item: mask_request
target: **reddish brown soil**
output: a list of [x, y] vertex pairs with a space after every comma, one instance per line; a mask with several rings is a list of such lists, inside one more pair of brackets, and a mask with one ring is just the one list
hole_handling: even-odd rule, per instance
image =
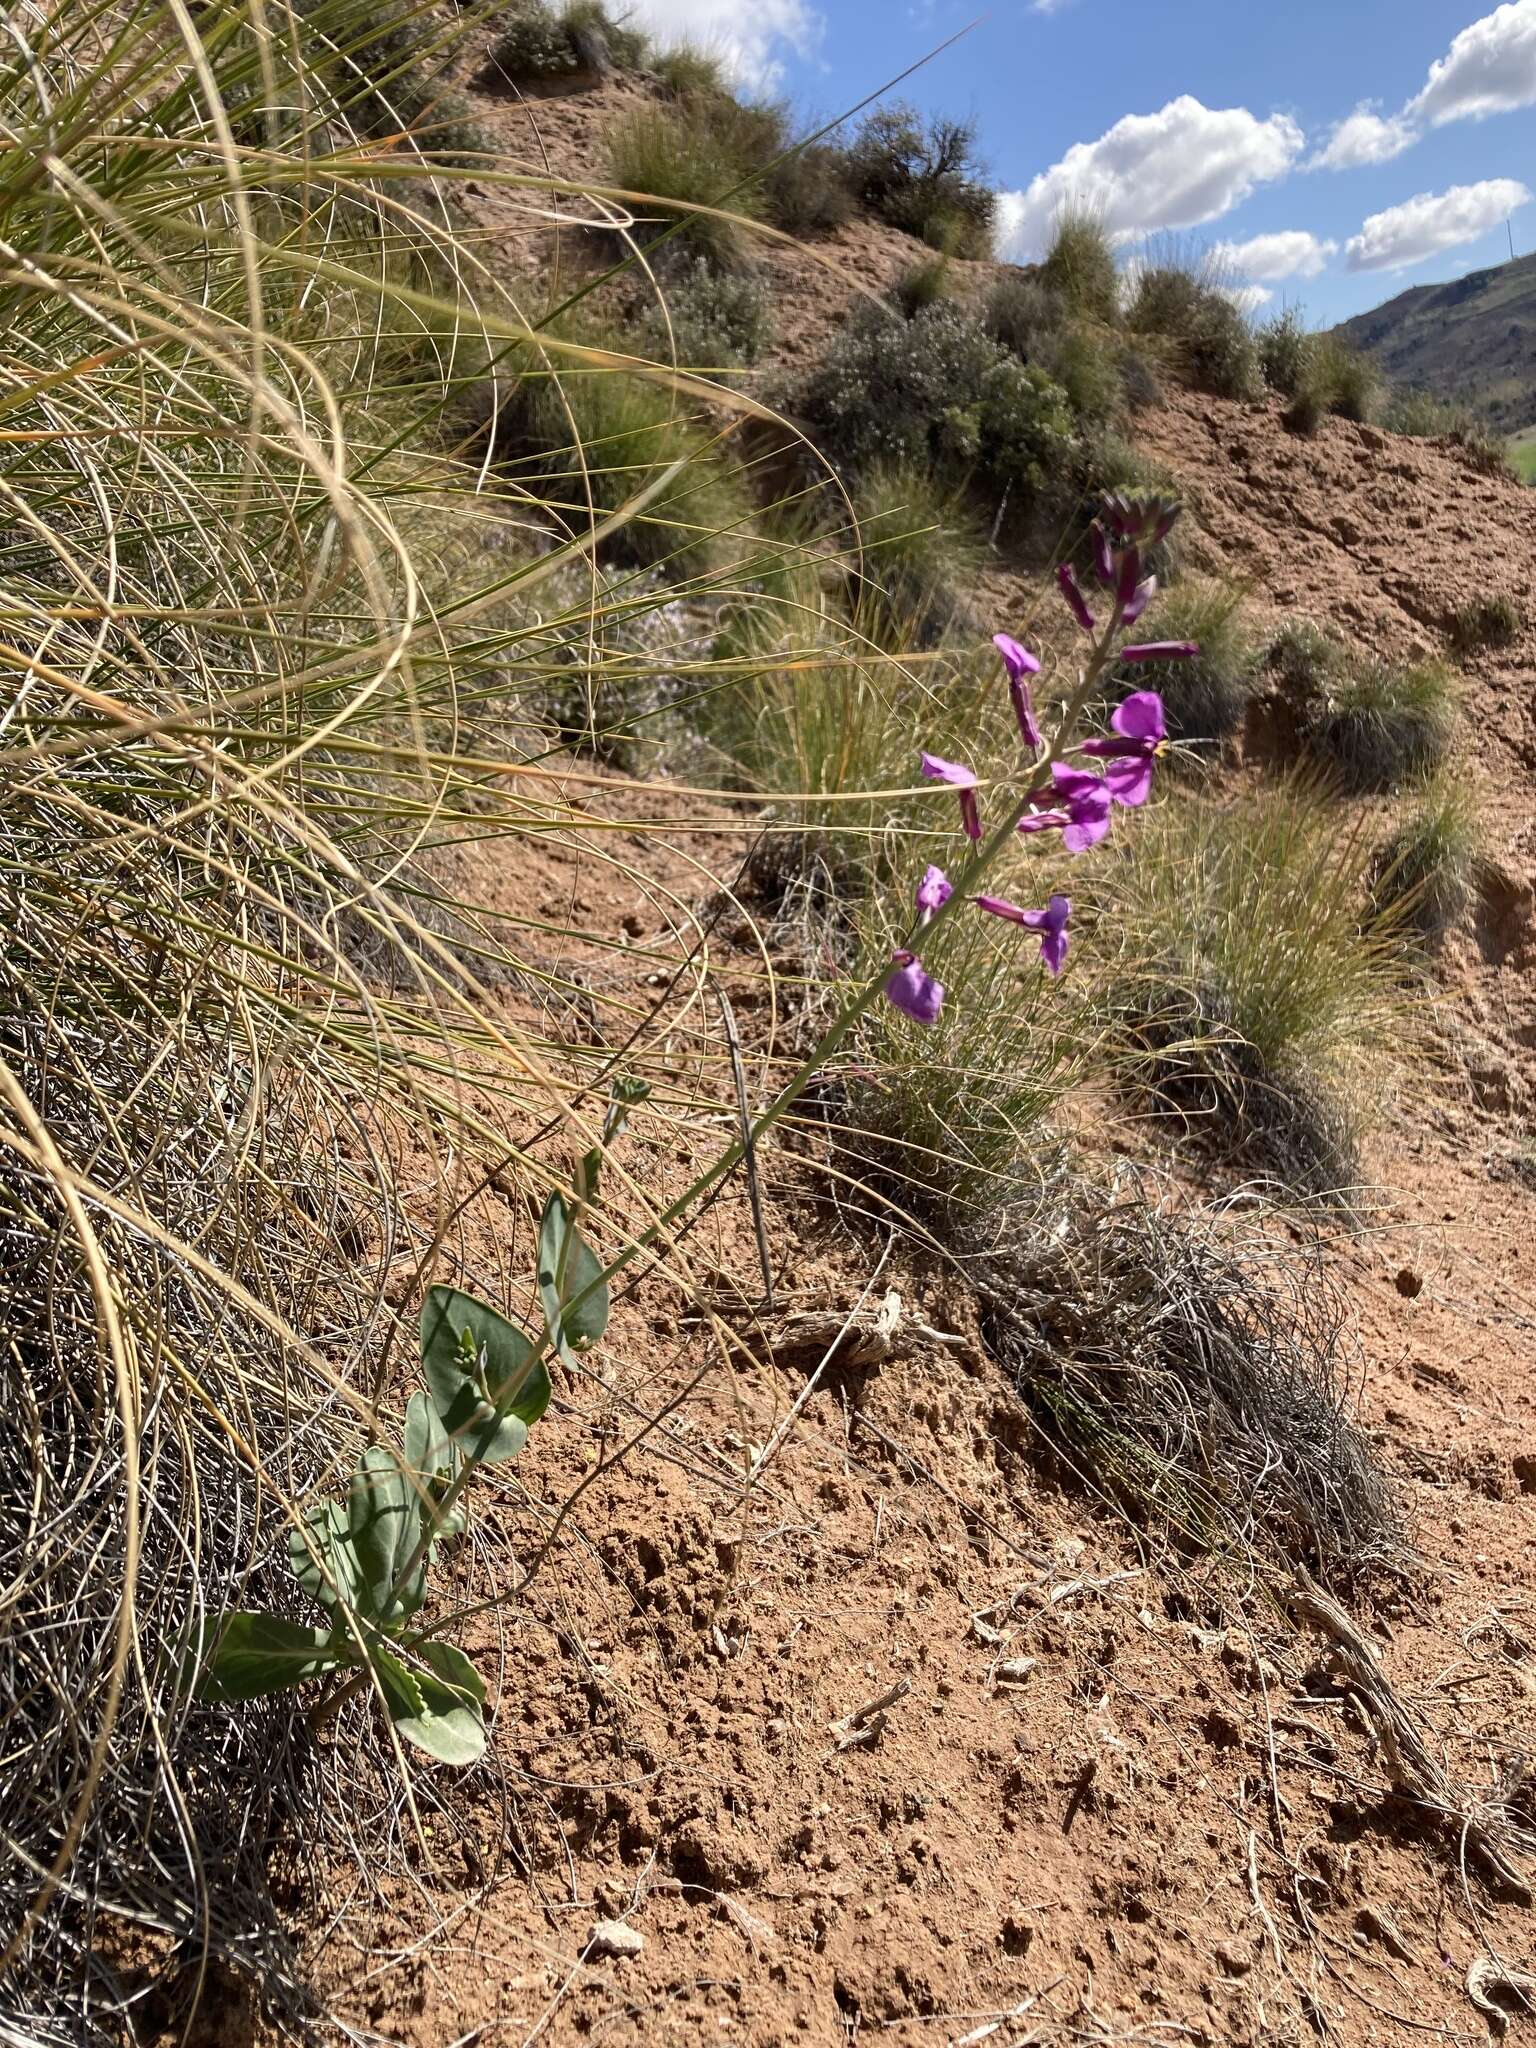
[[[842, 1227], [797, 1151], [773, 1144], [764, 1158], [779, 1305], [848, 1309], [893, 1284], [927, 1327], [878, 1368], [830, 1374], [750, 1487], [744, 1475], [803, 1387], [808, 1367], [722, 1355], [673, 1280], [652, 1274], [619, 1307], [597, 1371], [568, 1383], [517, 1469], [529, 1500], [489, 1512], [463, 1590], [480, 1595], [536, 1553], [555, 1507], [588, 1481], [521, 1604], [474, 1647], [497, 1707], [490, 1768], [446, 1784], [430, 1846], [344, 1917], [315, 1961], [319, 1981], [369, 2037], [411, 2042], [810, 2044], [1107, 2041], [1367, 2044], [1488, 2038], [1466, 1976], [1479, 1956], [1530, 1963], [1530, 1914], [1477, 1868], [1457, 1821], [1393, 1795], [1388, 1757], [1330, 1679], [1326, 1643], [1265, 1598], [1238, 1602], [1230, 1578], [1175, 1564], [1033, 1455], [1025, 1407], [979, 1342], [970, 1292], [940, 1259]], [[1516, 1176], [1531, 1088], [1536, 638], [1470, 668], [1465, 746], [1488, 800], [1489, 871], [1474, 934], [1451, 943], [1439, 1074], [1405, 1088], [1368, 1161], [1385, 1197], [1373, 1228], [1334, 1247], [1365, 1347], [1360, 1407], [1403, 1502], [1424, 1565], [1362, 1624], [1452, 1779], [1474, 1799], [1536, 1746], [1536, 1421], [1530, 1377], [1536, 1184]], [[1294, 441], [1271, 412], [1178, 395], [1142, 423], [1147, 446], [1185, 479], [1205, 545], [1275, 609], [1337, 619], [1365, 645], [1432, 648], [1453, 609], [1480, 588], [1508, 591], [1534, 619], [1530, 494], [1474, 476], [1457, 451], [1330, 422], [1315, 442]], [[705, 899], [699, 866], [729, 874], [740, 838], [701, 819], [624, 844], [636, 881], [576, 850], [508, 872], [489, 850], [479, 887], [501, 907], [587, 924], [600, 951], [575, 962], [643, 1015], [681, 909]], [[705, 998], [688, 987], [661, 1012], [722, 1117], [651, 1130], [627, 1163], [653, 1198], [680, 1187], [729, 1126], [730, 1084]], [[755, 1299], [762, 1288], [744, 1189], [734, 1182], [684, 1248], [694, 1274]], [[624, 86], [498, 114], [589, 163]], [[527, 1216], [487, 1195], [467, 1217], [466, 1257], [514, 1273], [529, 1263]], [[734, 912], [719, 927], [759, 1100], [770, 1033]], [[911, 249], [865, 225], [830, 245], [878, 283]], [[805, 346], [825, 312], [822, 269], [801, 263], [784, 282]], [[877, 1741], [839, 1749], [837, 1723], [903, 1681]], [[633, 1959], [587, 1953], [593, 1921], [619, 1916], [645, 1941]]]

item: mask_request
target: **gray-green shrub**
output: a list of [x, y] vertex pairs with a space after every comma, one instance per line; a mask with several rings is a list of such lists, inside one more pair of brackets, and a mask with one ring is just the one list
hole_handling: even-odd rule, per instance
[[746, 366], [755, 363], [773, 338], [773, 299], [763, 278], [753, 270], [719, 271], [704, 258], [695, 257], [682, 269], [668, 274], [663, 289], [664, 304], [650, 307], [636, 336], [644, 351], [691, 368], [706, 370]]
[[836, 338], [792, 395], [796, 409], [824, 455], [855, 470], [881, 460], [933, 465], [951, 475], [973, 474], [994, 486], [1032, 500], [1069, 467], [1076, 449], [1075, 422], [1065, 393], [1044, 372], [1016, 361], [969, 318], [951, 305], [928, 306], [906, 322], [872, 307], [860, 312]]
[[851, 182], [861, 203], [887, 223], [955, 256], [982, 256], [990, 252], [996, 197], [984, 180], [975, 153], [975, 124], [943, 117], [927, 120], [911, 105], [900, 103], [870, 113], [856, 134], [847, 152]]

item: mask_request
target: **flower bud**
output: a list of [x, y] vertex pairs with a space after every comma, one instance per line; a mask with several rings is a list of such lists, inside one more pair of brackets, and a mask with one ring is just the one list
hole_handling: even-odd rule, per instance
[[1062, 563], [1057, 572], [1057, 579], [1064, 599], [1081, 629], [1090, 634], [1095, 630], [1094, 618], [1086, 603], [1070, 563]]

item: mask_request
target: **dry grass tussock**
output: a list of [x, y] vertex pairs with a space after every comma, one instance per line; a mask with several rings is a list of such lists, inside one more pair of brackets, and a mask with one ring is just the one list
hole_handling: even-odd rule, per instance
[[972, 1236], [969, 1270], [982, 1302], [988, 1341], [1015, 1375], [1046, 1440], [1081, 1481], [1130, 1512], [1152, 1532], [1249, 1570], [1299, 1568], [1348, 1593], [1406, 1557], [1398, 1512], [1368, 1440], [1351, 1416], [1361, 1364], [1347, 1301], [1331, 1277], [1317, 1231], [1279, 1225], [1260, 1208], [1194, 1208], [1130, 1170], [1101, 1187], [1066, 1174], [1034, 1180], [1014, 1203], [1003, 1203]]
[[[610, 495], [575, 474], [555, 507], [451, 459], [463, 368], [522, 347], [544, 378], [593, 367], [580, 345], [546, 347], [453, 235], [442, 177], [409, 142], [362, 155], [356, 134], [408, 100], [431, 131], [434, 95], [407, 31], [352, 0], [316, 0], [261, 34], [234, 0], [198, 9], [134, 0], [107, 10], [37, 9], [0, 75], [13, 176], [0, 267], [8, 317], [1, 678], [0, 1265], [7, 1305], [0, 1488], [0, 1751], [4, 1751], [0, 1939], [6, 2010], [30, 2040], [119, 2039], [145, 1954], [177, 1957], [160, 1990], [178, 2023], [220, 1959], [246, 1971], [280, 2010], [303, 2004], [303, 1976], [270, 1898], [265, 1852], [279, 1828], [300, 1861], [317, 1828], [387, 1861], [434, 1787], [398, 1777], [388, 1731], [366, 1697], [348, 1709], [344, 1742], [317, 1752], [287, 1707], [211, 1708], [189, 1700], [182, 1662], [205, 1616], [227, 1607], [282, 1605], [290, 1520], [390, 1419], [399, 1327], [435, 1270], [507, 1298], [514, 1273], [470, 1267], [460, 1211], [488, 1164], [541, 1190], [591, 1132], [577, 1092], [611, 1054], [569, 1028], [569, 993], [540, 933], [443, 901], [454, 846], [494, 831], [541, 844], [588, 829], [552, 788], [489, 776], [484, 764], [548, 749], [548, 697], [618, 644], [642, 665], [645, 621], [687, 593], [686, 578], [617, 587], [591, 572], [590, 538], [644, 517], [651, 474]], [[506, 1129], [559, 1134], [556, 1159], [508, 1144]], [[389, 87], [362, 67], [385, 46], [405, 67]], [[675, 1106], [698, 1082], [672, 1065], [658, 1098]], [[494, 1012], [481, 993], [500, 979], [529, 1000]], [[465, 1569], [482, 1585], [495, 1562], [474, 1537]]]

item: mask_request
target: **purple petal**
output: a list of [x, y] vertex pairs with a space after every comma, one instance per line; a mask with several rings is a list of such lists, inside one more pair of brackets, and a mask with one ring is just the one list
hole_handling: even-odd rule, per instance
[[952, 894], [952, 886], [943, 870], [931, 864], [926, 870], [916, 890], [916, 905], [918, 912], [926, 918], [942, 907]]
[[1116, 590], [1116, 600], [1122, 607], [1131, 604], [1141, 580], [1141, 561], [1139, 551], [1135, 545], [1130, 545], [1122, 552], [1118, 570]]
[[1017, 829], [1022, 835], [1066, 828], [1070, 822], [1067, 813], [1060, 811], [1045, 811], [1027, 815], [1020, 820]]
[[1101, 523], [1095, 521], [1090, 530], [1095, 572], [1100, 583], [1107, 587], [1116, 581], [1116, 571], [1109, 539]]
[[885, 983], [885, 993], [893, 1005], [915, 1021], [926, 1026], [934, 1025], [941, 1013], [944, 996], [943, 985], [930, 976], [916, 956], [898, 957], [897, 962]]
[[1158, 579], [1154, 575], [1143, 581], [1123, 608], [1122, 623], [1128, 626], [1136, 623], [1143, 614], [1158, 588]]
[[980, 893], [974, 899], [976, 906], [989, 914], [1026, 927], [1031, 919], [1041, 914], [1025, 910], [1006, 899]]
[[1041, 958], [1054, 977], [1062, 971], [1068, 947], [1066, 931], [1071, 911], [1070, 899], [1057, 893], [1051, 897], [1045, 910], [1024, 909], [1005, 899], [979, 894], [974, 900], [980, 909], [1042, 935]]
[[1160, 695], [1154, 691], [1140, 691], [1127, 696], [1112, 714], [1110, 722], [1113, 730], [1126, 738], [1161, 743], [1167, 738], [1167, 732], [1164, 708]]
[[1104, 780], [1114, 801], [1124, 806], [1135, 807], [1145, 803], [1150, 793], [1153, 776], [1153, 759], [1149, 754], [1112, 761], [1106, 768]]
[[1052, 763], [1052, 778], [1056, 793], [1070, 805], [1082, 801], [1092, 801], [1097, 793], [1102, 794], [1104, 786], [1100, 775], [1071, 767], [1063, 762]]
[[961, 787], [959, 794], [963, 830], [973, 842], [979, 842], [982, 836], [982, 828], [977, 798], [973, 787]]
[[1063, 834], [1063, 843], [1067, 851], [1074, 854], [1083, 852], [1106, 837], [1111, 829], [1111, 815], [1107, 801], [1103, 814], [1086, 812], [1074, 815]]
[[1044, 738], [1037, 720], [1028, 686], [1021, 677], [1010, 677], [1010, 696], [1021, 733], [1027, 745], [1037, 753], [1044, 749]]
[[1069, 563], [1062, 563], [1057, 572], [1057, 580], [1063, 596], [1076, 621], [1085, 632], [1092, 633], [1095, 629], [1095, 621], [1078, 584], [1074, 571]]
[[962, 789], [974, 789], [977, 783], [977, 777], [970, 767], [924, 752], [920, 756], [922, 774], [926, 779], [943, 782]]
[[1041, 664], [1038, 658], [1009, 635], [1000, 632], [993, 636], [993, 642], [1001, 655], [1010, 679], [1016, 679], [1027, 674], [1031, 675], [1040, 673]]
[[1123, 647], [1120, 651], [1119, 660], [1131, 662], [1156, 661], [1194, 658], [1200, 653], [1198, 643], [1185, 641], [1141, 644]]

